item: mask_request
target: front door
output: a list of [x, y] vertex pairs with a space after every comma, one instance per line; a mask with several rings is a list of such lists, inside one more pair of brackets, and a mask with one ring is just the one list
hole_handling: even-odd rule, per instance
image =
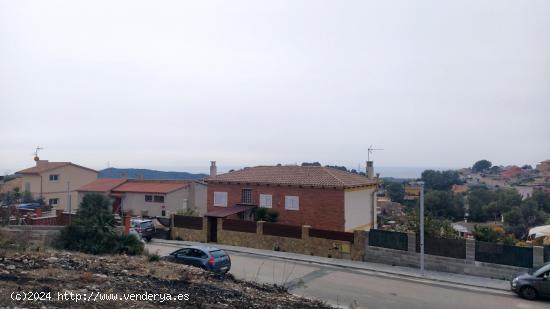
[[208, 241], [211, 242], [217, 242], [217, 218], [213, 217], [209, 217], [208, 219], [209, 231], [208, 233], [209, 237]]

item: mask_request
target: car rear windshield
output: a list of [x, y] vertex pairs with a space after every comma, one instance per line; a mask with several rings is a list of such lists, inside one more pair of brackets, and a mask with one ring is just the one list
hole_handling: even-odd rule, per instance
[[145, 221], [147, 222], [142, 222], [141, 224], [142, 228], [148, 228], [153, 227], [153, 223], [150, 221]]
[[209, 252], [211, 253], [213, 257], [217, 258], [222, 257], [226, 255], [224, 251], [220, 250], [215, 250], [217, 251], [213, 251]]

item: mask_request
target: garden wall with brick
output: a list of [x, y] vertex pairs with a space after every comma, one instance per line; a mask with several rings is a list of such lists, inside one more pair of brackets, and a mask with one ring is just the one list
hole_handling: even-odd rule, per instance
[[[302, 226], [278, 224], [259, 221], [258, 222], [239, 220], [224, 219], [218, 218], [216, 225], [217, 243], [222, 244], [269, 250], [273, 250], [328, 257], [359, 260], [363, 259], [365, 232], [359, 232], [352, 233], [312, 229], [308, 226]], [[184, 240], [207, 242], [210, 222], [204, 217], [203, 225], [201, 230], [192, 229], [175, 224], [172, 229], [172, 239], [180, 238]], [[173, 222], [178, 222], [178, 218], [174, 218]]]

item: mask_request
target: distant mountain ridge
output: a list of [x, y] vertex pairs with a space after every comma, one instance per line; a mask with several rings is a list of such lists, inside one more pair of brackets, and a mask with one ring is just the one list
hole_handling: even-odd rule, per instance
[[131, 179], [162, 180], [198, 180], [206, 178], [209, 175], [200, 173], [196, 174], [185, 172], [169, 172], [146, 169], [122, 168], [108, 168], [103, 170], [99, 171], [98, 178], [127, 178]]

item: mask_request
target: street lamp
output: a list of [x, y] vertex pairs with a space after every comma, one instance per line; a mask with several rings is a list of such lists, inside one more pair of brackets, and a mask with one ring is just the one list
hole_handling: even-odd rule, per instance
[[418, 185], [420, 185], [420, 215], [419, 213], [420, 219], [419, 218], [420, 223], [420, 264], [421, 274], [424, 275], [424, 182], [420, 181], [419, 180]]

